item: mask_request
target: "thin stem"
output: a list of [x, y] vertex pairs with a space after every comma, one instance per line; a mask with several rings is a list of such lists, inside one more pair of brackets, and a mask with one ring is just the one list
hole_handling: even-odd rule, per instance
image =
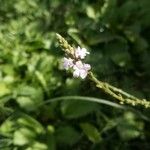
[[140, 99], [124, 91], [109, 84], [105, 82], [103, 82], [97, 79], [92, 72], [89, 72], [89, 79], [95, 83], [97, 84], [95, 85], [106, 93], [118, 100], [123, 104], [124, 103], [130, 104], [134, 106], [137, 105], [142, 105], [146, 107], [150, 107], [150, 102], [144, 99]]

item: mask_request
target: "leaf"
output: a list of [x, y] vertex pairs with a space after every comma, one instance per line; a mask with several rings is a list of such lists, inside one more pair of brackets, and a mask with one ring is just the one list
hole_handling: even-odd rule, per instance
[[14, 132], [13, 138], [13, 142], [15, 146], [16, 145], [22, 146], [28, 144], [32, 142], [36, 136], [34, 132], [31, 132], [33, 131], [26, 128], [21, 128], [17, 130]]
[[16, 100], [20, 106], [22, 108], [23, 108], [28, 111], [31, 111], [36, 109], [36, 106], [33, 100], [29, 97], [19, 96]]
[[81, 123], [80, 126], [82, 129], [84, 133], [88, 138], [88, 139], [94, 143], [100, 142], [101, 138], [101, 136], [97, 128], [91, 124], [89, 123]]
[[122, 39], [121, 38], [119, 42], [116, 41], [115, 43], [115, 41], [110, 43], [108, 46], [106, 46], [105, 52], [111, 59], [115, 64], [121, 67], [124, 67], [130, 64], [131, 63], [131, 59], [130, 55], [128, 51], [128, 46], [126, 44], [126, 40]]
[[89, 38], [86, 40], [88, 40], [88, 44], [90, 45], [94, 45], [103, 43], [107, 43], [112, 41], [117, 38], [117, 36], [112, 34], [108, 32], [104, 32], [105, 30], [105, 28], [101, 28], [100, 30], [104, 30], [103, 33], [99, 33], [99, 31], [94, 37], [90, 35], [89, 34]]
[[63, 101], [61, 105], [61, 111], [63, 115], [67, 118], [78, 118], [86, 115], [92, 112], [97, 109], [97, 105], [98, 104], [94, 103], [79, 101], [73, 101], [69, 100], [71, 101]]
[[119, 123], [117, 127], [117, 129], [121, 138], [126, 141], [139, 137], [142, 133], [143, 128], [143, 124], [142, 122], [137, 120], [137, 122], [134, 114], [130, 112], [125, 112], [123, 119], [122, 117], [118, 119], [118, 123]]
[[[48, 150], [48, 148], [46, 144], [38, 142], [34, 142], [25, 150]], [[52, 148], [51, 150], [53, 150]]]
[[11, 140], [6, 138], [7, 139], [3, 138], [5, 139], [0, 139], [0, 149], [3, 150], [9, 150], [10, 145], [11, 147], [12, 141]]
[[69, 126], [60, 126], [56, 131], [56, 140], [61, 144], [73, 145], [74, 144], [78, 141], [80, 137], [80, 133], [76, 131], [73, 127]]
[[0, 133], [7, 136], [11, 136], [12, 132], [13, 132], [15, 123], [10, 119], [8, 119], [4, 122], [3, 123], [0, 127]]
[[22, 127], [28, 129], [32, 130], [35, 134], [40, 134], [45, 133], [45, 131], [42, 125], [36, 120], [32, 117], [23, 113], [18, 112], [14, 112], [13, 115], [12, 115], [4, 122], [3, 123], [0, 128], [0, 133], [5, 135], [8, 136], [12, 134], [15, 130]]
[[35, 88], [31, 86], [23, 85], [25, 86], [21, 85], [17, 90], [17, 92], [18, 96], [16, 100], [17, 102], [20, 106], [21, 107], [28, 111], [31, 111], [36, 109], [39, 104], [43, 101], [43, 96], [42, 89], [40, 88]]
[[36, 120], [30, 116], [23, 114], [17, 119], [17, 123], [21, 126], [27, 127], [31, 129], [37, 133], [38, 134], [44, 133], [44, 129], [42, 125]]
[[10, 90], [8, 87], [5, 83], [1, 82], [0, 85], [0, 97], [1, 97], [12, 92]]
[[96, 13], [94, 9], [95, 8], [89, 5], [87, 6], [86, 7], [86, 12], [88, 17], [94, 19], [96, 19]]

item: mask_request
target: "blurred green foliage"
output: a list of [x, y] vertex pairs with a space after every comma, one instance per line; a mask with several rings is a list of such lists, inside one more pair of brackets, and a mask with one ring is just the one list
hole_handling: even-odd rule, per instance
[[88, 80], [84, 81], [77, 79], [73, 79], [72, 75], [62, 70], [60, 64], [63, 54], [56, 41], [55, 34], [57, 32], [63, 35], [71, 44], [83, 46], [89, 49], [91, 53], [88, 59], [94, 71], [99, 79], [110, 83], [140, 97], [150, 99], [150, 44], [150, 11], [149, 13], [150, 4], [150, 0], [128, 0], [124, 1], [116, 0], [23, 0], [0, 0], [0, 125], [0, 150], [54, 150], [58, 149], [67, 150], [97, 150], [101, 149], [120, 150], [142, 149], [147, 150], [150, 148], [150, 111], [138, 107], [139, 111], [125, 107], [123, 109], [96, 103], [85, 101], [74, 100], [50, 101], [56, 97], [70, 95], [77, 95], [89, 97], [96, 97], [110, 100], [114, 100], [97, 89]]

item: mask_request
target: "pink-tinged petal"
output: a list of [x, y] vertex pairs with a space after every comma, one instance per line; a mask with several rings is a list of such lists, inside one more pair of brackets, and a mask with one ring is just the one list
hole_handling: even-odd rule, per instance
[[70, 58], [68, 58], [64, 57], [63, 62], [63, 67], [67, 70], [72, 67], [73, 67], [73, 60]]
[[82, 48], [81, 50], [83, 55], [84, 53], [86, 56], [87, 51], [86, 48]]
[[78, 46], [77, 49], [79, 52], [81, 50], [80, 46]]
[[86, 48], [82, 48], [82, 51], [86, 54], [90, 54], [87, 50]]
[[79, 46], [75, 49], [75, 54], [76, 58], [79, 58], [81, 49]]
[[82, 69], [83, 67], [83, 63], [81, 61], [78, 61], [75, 63], [75, 67], [79, 68], [77, 69]]
[[80, 73], [79, 70], [75, 70], [73, 73], [73, 77], [79, 77]]
[[74, 65], [73, 68], [75, 70], [77, 70], [78, 69], [76, 65]]
[[85, 79], [87, 75], [87, 71], [85, 70], [81, 70], [80, 73], [80, 77], [83, 79]]
[[81, 48], [78, 46], [75, 50], [75, 54], [76, 58], [84, 59], [87, 54], [89, 54], [89, 52], [87, 52], [86, 48]]
[[63, 67], [67, 70], [68, 70], [68, 64], [65, 59], [64, 57], [63, 63]]
[[91, 69], [91, 66], [88, 64], [84, 64], [84, 69], [88, 71], [89, 70]]

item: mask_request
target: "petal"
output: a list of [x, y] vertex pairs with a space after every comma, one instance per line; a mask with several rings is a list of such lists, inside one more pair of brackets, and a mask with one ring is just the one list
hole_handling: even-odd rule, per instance
[[76, 58], [79, 58], [80, 56], [81, 48], [78, 46], [75, 50], [75, 54]]
[[63, 65], [64, 69], [68, 70], [68, 61], [67, 63], [66, 58], [64, 58], [63, 61]]
[[81, 47], [79, 46], [78, 45], [77, 50], [81, 51]]
[[87, 75], [87, 71], [83, 70], [81, 70], [80, 73], [80, 77], [83, 79], [85, 79]]
[[70, 58], [68, 58], [64, 57], [63, 60], [63, 67], [67, 70], [73, 66], [73, 60]]
[[80, 73], [79, 70], [75, 70], [73, 73], [73, 77], [79, 77]]
[[73, 61], [70, 57], [68, 60], [68, 64], [71, 68], [73, 65]]
[[65, 64], [63, 64], [64, 69], [68, 70], [69, 68], [69, 66]]
[[87, 49], [86, 48], [82, 48], [82, 52], [86, 53], [87, 51]]
[[63, 62], [66, 62], [68, 60], [65, 56], [63, 59]]
[[78, 68], [75, 64], [73, 67], [74, 70], [78, 70]]
[[77, 61], [75, 64], [75, 65], [78, 69], [82, 69], [83, 67], [83, 63], [81, 61]]
[[82, 48], [82, 52], [85, 54], [90, 54], [87, 50], [86, 48]]
[[87, 54], [83, 53], [81, 55], [80, 53], [80, 58], [83, 59], [84, 59], [86, 55]]
[[84, 64], [84, 69], [87, 71], [91, 69], [91, 66], [88, 64]]

